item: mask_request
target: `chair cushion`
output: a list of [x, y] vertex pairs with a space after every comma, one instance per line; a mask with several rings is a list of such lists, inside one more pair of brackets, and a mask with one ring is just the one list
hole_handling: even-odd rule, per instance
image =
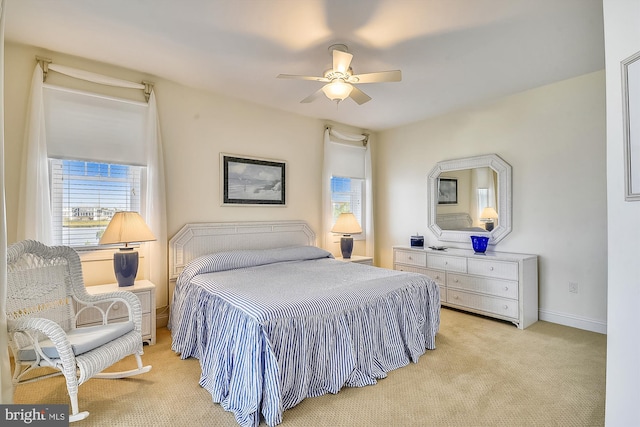
[[[67, 334], [75, 357], [101, 346], [128, 333], [134, 329], [134, 323], [130, 321], [103, 325], [84, 327], [71, 330]], [[58, 352], [51, 340], [47, 339], [39, 342], [40, 347], [46, 356], [53, 359], [59, 358]], [[19, 359], [24, 361], [36, 359], [36, 353], [32, 345], [21, 349], [18, 353]]]

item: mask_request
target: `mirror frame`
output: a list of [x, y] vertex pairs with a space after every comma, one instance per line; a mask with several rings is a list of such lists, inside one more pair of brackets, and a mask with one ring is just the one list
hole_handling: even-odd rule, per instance
[[438, 162], [429, 174], [428, 179], [428, 227], [440, 241], [470, 243], [470, 236], [479, 232], [452, 230], [443, 230], [436, 223], [438, 195], [437, 187], [439, 175], [444, 172], [484, 167], [489, 167], [497, 172], [498, 224], [491, 232], [484, 232], [490, 235], [489, 244], [494, 245], [500, 241], [510, 233], [512, 228], [512, 167], [495, 153], [486, 155], [450, 160]]

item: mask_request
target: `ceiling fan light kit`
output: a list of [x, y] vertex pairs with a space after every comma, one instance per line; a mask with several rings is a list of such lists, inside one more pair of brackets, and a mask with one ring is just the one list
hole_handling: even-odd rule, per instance
[[339, 102], [347, 98], [353, 90], [353, 86], [341, 80], [337, 80], [322, 87], [322, 90], [327, 97], [328, 98], [333, 101]]
[[372, 99], [362, 91], [354, 86], [354, 84], [363, 83], [396, 82], [401, 80], [401, 71], [399, 70], [377, 72], [358, 75], [353, 75], [353, 71], [350, 66], [354, 55], [348, 53], [347, 45], [341, 44], [334, 44], [329, 47], [333, 61], [333, 67], [323, 73], [323, 77], [306, 76], [283, 74], [276, 76], [279, 78], [286, 78], [304, 80], [311, 80], [326, 83], [323, 87], [301, 101], [301, 103], [308, 103], [313, 101], [319, 97], [323, 92], [328, 99], [338, 103], [349, 97], [354, 100], [357, 104], [361, 105]]

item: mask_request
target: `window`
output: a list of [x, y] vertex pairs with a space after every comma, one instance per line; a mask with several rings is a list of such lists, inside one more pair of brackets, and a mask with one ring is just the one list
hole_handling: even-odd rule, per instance
[[[341, 213], [352, 212], [358, 221], [362, 229], [365, 230], [363, 208], [364, 202], [363, 197], [364, 179], [350, 178], [345, 177], [331, 176], [331, 193], [332, 215], [332, 227]], [[364, 238], [362, 235], [360, 238]]]
[[124, 210], [141, 212], [146, 188], [141, 178], [146, 171], [146, 151], [145, 147], [148, 104], [52, 86], [44, 85], [43, 97], [47, 150], [49, 158], [49, 176], [52, 222], [52, 236], [54, 244], [67, 245], [79, 249], [96, 247], [102, 234], [115, 212]]
[[141, 211], [141, 177], [144, 167], [74, 160], [49, 159], [50, 168], [51, 200], [54, 243], [78, 248], [97, 246], [103, 232], [116, 211]]
[[480, 218], [482, 213], [484, 209], [485, 208], [489, 206], [489, 192], [488, 188], [477, 188], [477, 217]]

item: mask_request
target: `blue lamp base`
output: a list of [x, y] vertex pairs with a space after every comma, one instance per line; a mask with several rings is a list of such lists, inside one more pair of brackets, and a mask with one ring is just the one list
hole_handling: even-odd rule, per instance
[[139, 259], [138, 252], [133, 250], [133, 248], [125, 247], [114, 253], [114, 268], [115, 274], [119, 287], [133, 286], [137, 274]]
[[340, 243], [341, 251], [343, 259], [350, 259], [351, 257], [352, 252], [353, 248], [353, 238], [349, 235], [344, 235], [341, 239]]

